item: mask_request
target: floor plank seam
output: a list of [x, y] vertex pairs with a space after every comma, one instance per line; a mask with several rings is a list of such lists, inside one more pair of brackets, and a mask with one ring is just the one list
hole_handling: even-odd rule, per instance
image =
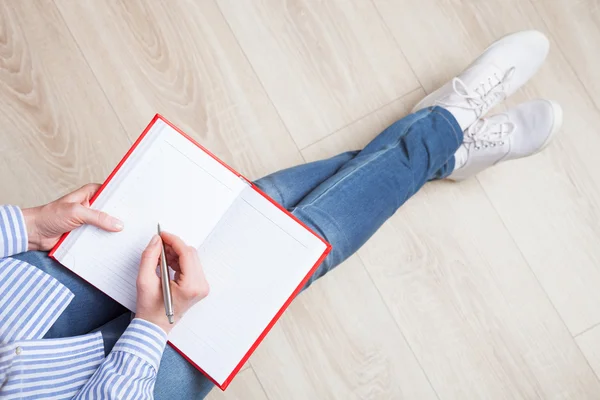
[[356, 255], [361, 265], [375, 289], [387, 313], [390, 317], [399, 331], [401, 338], [406, 344], [414, 358], [417, 364], [421, 370], [425, 378], [435, 395], [438, 400], [442, 400], [441, 399], [427, 372], [420, 361], [412, 347], [411, 343], [406, 339], [406, 336], [400, 325], [394, 316], [390, 308], [384, 298], [378, 286], [375, 282], [358, 251]]
[[[512, 241], [536, 282], [541, 291], [561, 322], [564, 328], [570, 335], [573, 339], [574, 344], [579, 354], [593, 373], [595, 372], [589, 361], [577, 343], [573, 334], [559, 312], [551, 298], [540, 281], [537, 275], [533, 269], [528, 259], [514, 237], [511, 231], [510, 231], [500, 213], [491, 199], [488, 193], [477, 177], [475, 177], [478, 183], [486, 197], [496, 213], [497, 216], [500, 220], [504, 228], [509, 235], [511, 240]], [[595, 376], [598, 383], [600, 383], [600, 378], [594, 373]]]
[[425, 91], [424, 87], [415, 70], [409, 60], [406, 56], [402, 48], [398, 42], [395, 35], [393, 35], [390, 28], [385, 20], [381, 14], [379, 9], [373, 0], [369, 0], [376, 12], [385, 29], [388, 34], [392, 39], [396, 45], [397, 48], [406, 62], [410, 69], [415, 79], [423, 89], [426, 94], [430, 94]]
[[598, 322], [585, 329], [578, 333], [574, 334], [573, 335], [574, 338], [577, 338], [581, 336], [594, 329], [595, 328], [600, 327], [600, 322]]
[[[355, 124], [367, 118], [392, 104], [397, 101], [399, 101], [403, 98], [408, 96], [420, 90], [425, 90], [420, 86], [396, 98], [372, 111], [350, 122], [312, 143], [300, 149], [301, 152], [314, 145], [321, 142], [330, 137], [354, 124]], [[405, 116], [404, 115], [398, 116], [397, 121]], [[374, 132], [372, 137], [374, 137], [380, 132]]]
[[270, 398], [261, 380], [258, 376], [252, 365], [249, 366], [251, 367], [247, 368], [252, 371], [252, 373], [255, 377], [260, 386], [262, 391], [264, 395], [267, 400], [270, 400]]
[[90, 70], [98, 86], [106, 100], [110, 108], [113, 113], [126, 136], [130, 144], [133, 144], [135, 137], [131, 137], [129, 132], [127, 131], [123, 122], [116, 110], [112, 102], [109, 98], [103, 86], [99, 80], [96, 73], [92, 67], [79, 42], [75, 36], [63, 14], [61, 8], [56, 4], [55, 0], [52, 0], [52, 4], [53, 4], [77, 48], [89, 70]]
[[549, 27], [544, 17], [540, 12], [538, 8], [532, 0], [528, 0], [542, 22], [544, 26], [554, 40], [554, 44], [559, 51], [574, 76], [581, 86], [588, 99], [594, 106], [596, 110], [600, 111], [600, 107], [589, 92], [587, 87], [581, 79], [575, 68], [573, 66], [570, 60], [566, 55], [561, 46], [559, 41], [554, 37], [554, 33]]
[[242, 46], [236, 34], [228, 20], [223, 12], [219, 3], [217, 0], [211, 0], [216, 7], [228, 28], [234, 38], [239, 49], [250, 68], [256, 79], [269, 101], [276, 114], [295, 146], [298, 152], [301, 154], [301, 150], [296, 140], [292, 134], [288, 126], [285, 121], [282, 117], [277, 107], [273, 101], [262, 80], [258, 74], [254, 66], [250, 60], [246, 52]]

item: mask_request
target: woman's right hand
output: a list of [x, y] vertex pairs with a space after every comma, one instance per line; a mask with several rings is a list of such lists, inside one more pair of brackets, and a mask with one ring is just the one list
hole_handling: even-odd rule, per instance
[[149, 321], [160, 327], [168, 334], [174, 325], [169, 324], [165, 311], [160, 277], [157, 274], [157, 267], [159, 263], [161, 251], [161, 240], [164, 241], [168, 264], [175, 272], [174, 280], [170, 282], [173, 301], [174, 320], [176, 324], [189, 308], [209, 294], [209, 286], [204, 275], [196, 248], [187, 245], [177, 236], [163, 231], [160, 237], [155, 235], [143, 253], [137, 280], [137, 304], [136, 317]]

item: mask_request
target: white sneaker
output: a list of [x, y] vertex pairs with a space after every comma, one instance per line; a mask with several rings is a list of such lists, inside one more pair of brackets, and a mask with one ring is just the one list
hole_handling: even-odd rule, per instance
[[426, 97], [414, 107], [413, 112], [423, 108], [438, 105], [447, 109], [454, 115], [463, 131], [472, 125], [490, 109], [512, 94], [532, 77], [538, 70], [546, 58], [549, 48], [549, 42], [545, 35], [535, 30], [531, 30], [510, 34], [493, 43], [464, 71], [457, 77]]
[[465, 179], [474, 175], [483, 170], [500, 162], [529, 156], [537, 153], [545, 148], [562, 125], [562, 109], [557, 103], [545, 100], [533, 100], [519, 105], [503, 113], [479, 120], [465, 131], [463, 143], [455, 155], [455, 169], [448, 178], [456, 181]]

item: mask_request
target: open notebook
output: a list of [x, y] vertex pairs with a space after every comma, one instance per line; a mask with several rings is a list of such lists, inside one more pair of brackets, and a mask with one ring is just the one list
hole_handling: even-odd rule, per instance
[[136, 280], [141, 254], [156, 230], [157, 221], [164, 230], [180, 235], [186, 243], [197, 247], [211, 291], [208, 297], [195, 305], [174, 328], [169, 336], [169, 343], [224, 390], [244, 363], [312, 273], [329, 252], [330, 246], [249, 182], [159, 115], [152, 121], [92, 200], [92, 206], [124, 221], [125, 229], [118, 233], [107, 233], [91, 226], [84, 226], [64, 236], [50, 254], [53, 258], [132, 311], [136, 308]]

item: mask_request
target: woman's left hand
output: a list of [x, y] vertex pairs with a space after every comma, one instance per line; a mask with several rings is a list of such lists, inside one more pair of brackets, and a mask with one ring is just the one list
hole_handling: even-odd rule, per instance
[[33, 208], [23, 209], [28, 235], [28, 250], [51, 250], [60, 239], [61, 235], [85, 224], [89, 224], [110, 232], [117, 232], [123, 230], [123, 222], [103, 212], [91, 209], [89, 201], [101, 186], [97, 184], [87, 184], [79, 189], [55, 201], [45, 205]]

